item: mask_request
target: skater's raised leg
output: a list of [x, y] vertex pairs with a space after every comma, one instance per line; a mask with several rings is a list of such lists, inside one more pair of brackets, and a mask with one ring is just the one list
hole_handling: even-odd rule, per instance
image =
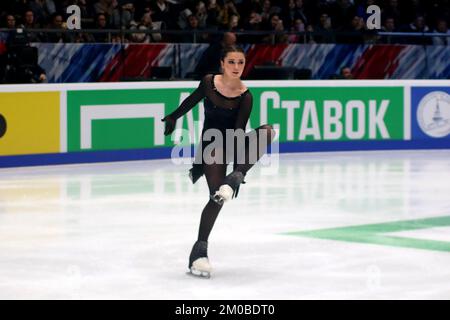
[[[234, 166], [233, 172], [226, 176], [219, 189], [212, 197], [212, 198], [216, 203], [221, 204], [231, 199], [235, 196], [239, 189], [240, 184], [243, 182], [246, 174], [253, 166], [267, 151], [268, 146], [271, 144], [275, 136], [275, 132], [271, 125], [262, 125], [253, 131], [247, 134], [249, 140], [245, 147], [244, 158], [236, 158], [237, 162]], [[239, 155], [238, 151], [234, 152]]]

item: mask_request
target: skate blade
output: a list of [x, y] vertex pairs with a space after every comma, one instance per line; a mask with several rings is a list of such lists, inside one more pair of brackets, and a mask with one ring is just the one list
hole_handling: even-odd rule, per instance
[[208, 279], [211, 277], [210, 272], [197, 270], [198, 269], [191, 268], [189, 272], [186, 273], [188, 274], [195, 277], [199, 278], [203, 278]]

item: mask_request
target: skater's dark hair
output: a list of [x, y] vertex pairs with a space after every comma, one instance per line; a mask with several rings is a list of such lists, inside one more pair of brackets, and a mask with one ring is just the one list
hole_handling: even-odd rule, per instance
[[229, 54], [227, 53], [238, 52], [239, 52], [245, 55], [245, 54], [244, 50], [240, 47], [235, 45], [229, 45], [231, 46], [227, 46], [222, 50], [221, 55], [221, 61], [224, 61], [225, 57]]

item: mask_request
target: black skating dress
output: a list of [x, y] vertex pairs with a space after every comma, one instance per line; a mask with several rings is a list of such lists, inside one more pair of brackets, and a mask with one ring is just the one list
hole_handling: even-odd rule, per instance
[[[246, 126], [252, 109], [253, 99], [252, 95], [248, 89], [240, 95], [235, 97], [227, 97], [221, 94], [216, 88], [214, 84], [214, 79], [215, 75], [209, 74], [202, 78], [198, 87], [190, 96], [185, 99], [182, 103], [170, 116], [176, 120], [192, 109], [200, 100], [204, 98], [204, 123], [199, 146], [196, 152], [195, 160], [189, 174], [193, 184], [204, 174], [203, 168], [204, 162], [202, 155], [205, 148], [211, 141], [204, 140], [204, 135], [205, 131], [212, 128], [220, 130], [223, 135], [223, 151], [224, 157], [227, 153], [225, 140], [226, 134], [226, 129], [241, 129], [245, 131]], [[228, 163], [227, 159], [223, 159]]]

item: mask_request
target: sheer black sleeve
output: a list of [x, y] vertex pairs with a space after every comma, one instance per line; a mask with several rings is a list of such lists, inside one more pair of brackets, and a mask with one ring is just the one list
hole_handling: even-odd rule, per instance
[[235, 125], [235, 129], [242, 129], [245, 131], [247, 123], [251, 113], [253, 104], [253, 99], [252, 94], [248, 91], [247, 91], [240, 101], [240, 108], [236, 121]]
[[206, 75], [200, 82], [200, 83], [197, 89], [188, 96], [174, 112], [172, 112], [169, 116], [176, 120], [185, 114], [189, 111], [196, 105], [197, 105], [200, 100], [205, 97], [205, 91]]

